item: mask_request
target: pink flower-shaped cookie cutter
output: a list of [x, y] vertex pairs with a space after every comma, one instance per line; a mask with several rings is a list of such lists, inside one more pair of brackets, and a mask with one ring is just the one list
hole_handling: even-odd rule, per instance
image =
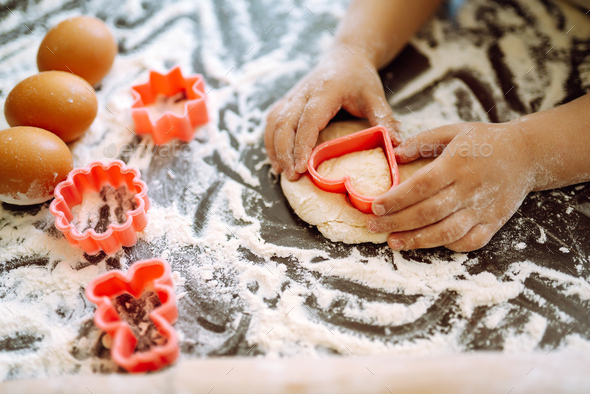
[[[85, 290], [86, 297], [98, 307], [93, 318], [96, 326], [110, 335], [112, 339], [111, 356], [115, 362], [129, 372], [143, 372], [157, 370], [176, 361], [180, 353], [177, 336], [172, 324], [177, 320], [178, 312], [173, 285], [170, 275], [170, 265], [161, 259], [152, 259], [135, 262], [127, 272], [116, 270], [110, 271], [92, 280]], [[145, 290], [154, 291], [158, 296], [161, 304], [150, 312], [149, 317], [159, 332], [166, 340], [166, 344], [153, 346], [148, 351], [134, 352], [138, 341], [128, 324], [122, 320], [113, 304], [113, 300], [119, 296], [126, 293], [138, 299]]]
[[[165, 74], [161, 74], [155, 71], [150, 71], [148, 83], [132, 86], [132, 92], [134, 100], [131, 109], [132, 116], [137, 134], [151, 134], [155, 143], [159, 145], [175, 139], [185, 142], [191, 141], [194, 135], [196, 126], [207, 123], [209, 119], [206, 104], [205, 86], [203, 76], [199, 74], [183, 77], [180, 67], [175, 67]], [[185, 92], [187, 99], [184, 105], [184, 115], [179, 115], [169, 111], [157, 119], [151, 118], [147, 105], [153, 104], [160, 93], [166, 96], [173, 96], [181, 91]]]
[[387, 130], [381, 126], [378, 126], [367, 129], [329, 141], [323, 143], [314, 148], [308, 162], [308, 170], [315, 185], [319, 188], [325, 191], [337, 193], [348, 193], [349, 198], [352, 205], [363, 213], [372, 213], [372, 203], [377, 196], [366, 196], [359, 193], [353, 188], [349, 176], [345, 176], [339, 179], [331, 179], [321, 176], [317, 171], [318, 166], [324, 161], [333, 158], [339, 157], [349, 153], [381, 147], [387, 159], [390, 169], [392, 184], [391, 188], [396, 187], [399, 183], [399, 172], [394, 153], [391, 139]]
[[[55, 222], [56, 228], [61, 231], [72, 245], [80, 247], [88, 254], [96, 254], [101, 250], [110, 255], [114, 254], [124, 246], [129, 247], [137, 244], [137, 232], [141, 231], [146, 227], [148, 220], [147, 212], [150, 207], [150, 203], [147, 193], [147, 185], [141, 180], [139, 171], [132, 168], [127, 168], [122, 161], [117, 160], [110, 163], [94, 162], [85, 167], [72, 170], [68, 175], [67, 179], [57, 185], [54, 192], [55, 198], [50, 205], [50, 212], [56, 217]], [[74, 218], [71, 209], [75, 206], [81, 204], [85, 193], [99, 192], [104, 185], [109, 185], [116, 189], [124, 185], [133, 193], [137, 207], [133, 210], [126, 212], [126, 221], [122, 224], [111, 223], [105, 232], [99, 234], [93, 229], [88, 229], [81, 233], [72, 222]]]

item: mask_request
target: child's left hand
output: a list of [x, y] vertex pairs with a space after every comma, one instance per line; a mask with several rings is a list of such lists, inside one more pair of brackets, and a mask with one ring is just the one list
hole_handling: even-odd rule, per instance
[[388, 243], [393, 250], [403, 250], [444, 246], [455, 251], [470, 251], [483, 247], [517, 210], [526, 196], [534, 187], [534, 162], [520, 130], [511, 123], [498, 124], [464, 123], [446, 126], [423, 132], [407, 140], [395, 150], [398, 162], [407, 163], [422, 157], [434, 157], [434, 149], [439, 157], [430, 164], [417, 171], [413, 176], [389, 192], [375, 199], [372, 211], [379, 216], [371, 216], [366, 226], [373, 232], [391, 232]]

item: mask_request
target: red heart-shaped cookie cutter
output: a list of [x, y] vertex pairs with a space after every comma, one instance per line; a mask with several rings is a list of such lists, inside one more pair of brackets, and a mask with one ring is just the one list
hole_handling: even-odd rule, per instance
[[359, 193], [353, 188], [349, 175], [339, 179], [331, 179], [321, 176], [317, 171], [318, 166], [324, 161], [330, 159], [339, 157], [349, 153], [372, 149], [381, 147], [387, 159], [391, 174], [392, 184], [391, 188], [396, 187], [399, 183], [399, 171], [394, 155], [392, 142], [387, 129], [381, 126], [377, 126], [325, 142], [317, 146], [313, 151], [308, 162], [308, 170], [315, 185], [324, 191], [336, 193], [348, 193], [351, 204], [360, 211], [367, 214], [372, 213], [371, 204], [377, 196], [366, 196]]
[[[127, 272], [116, 270], [110, 271], [92, 280], [85, 290], [86, 297], [97, 306], [94, 318], [96, 326], [109, 334], [112, 338], [111, 356], [115, 362], [129, 372], [143, 372], [157, 370], [176, 361], [180, 352], [176, 333], [172, 325], [177, 320], [178, 313], [169, 264], [160, 259], [152, 259], [135, 262]], [[140, 297], [146, 288], [154, 291], [159, 297], [161, 304], [152, 311], [149, 316], [161, 335], [167, 340], [165, 344], [151, 347], [148, 351], [140, 352], [134, 352], [138, 341], [128, 324], [122, 320], [114, 306], [112, 300], [126, 292], [136, 298]]]

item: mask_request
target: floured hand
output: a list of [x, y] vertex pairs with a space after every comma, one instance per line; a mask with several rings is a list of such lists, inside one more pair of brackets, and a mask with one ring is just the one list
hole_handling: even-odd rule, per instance
[[389, 130], [395, 145], [401, 142], [398, 133], [398, 122], [394, 119], [392, 111], [385, 98], [384, 90], [377, 70], [390, 62], [403, 48], [410, 38], [438, 7], [440, 0], [389, 1], [377, 0], [351, 0], [348, 11], [336, 33], [334, 44], [321, 63], [292, 89], [285, 97], [275, 104], [268, 115], [265, 133], [265, 145], [275, 173], [283, 172], [290, 181], [296, 181], [306, 170], [308, 160], [319, 133], [341, 108], [356, 116], [368, 119], [372, 126], [381, 125]]
[[374, 201], [372, 210], [379, 216], [372, 216], [366, 224], [370, 230], [376, 232], [391, 231], [388, 242], [394, 250], [403, 250], [443, 246], [456, 251], [470, 251], [483, 247], [517, 210], [526, 196], [534, 187], [533, 164], [522, 134], [511, 123], [499, 124], [465, 123], [446, 126], [424, 132], [407, 140], [395, 150], [398, 161], [402, 163], [410, 162], [422, 157], [439, 156], [435, 161], [419, 170], [409, 179]]
[[360, 51], [354, 54], [344, 46], [338, 46], [309, 74], [304, 78], [282, 99], [274, 105], [267, 118], [265, 134], [265, 145], [274, 170], [278, 173], [284, 171], [289, 180], [294, 181], [307, 170], [307, 162], [320, 132], [341, 108], [358, 117], [367, 118], [372, 126], [381, 125], [390, 130], [395, 144], [402, 142], [397, 133], [398, 123], [394, 118], [391, 108], [386, 101], [382, 84], [375, 67]]

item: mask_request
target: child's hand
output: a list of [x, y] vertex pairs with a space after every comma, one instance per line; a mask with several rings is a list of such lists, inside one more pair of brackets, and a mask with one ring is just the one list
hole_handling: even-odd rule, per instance
[[499, 124], [466, 123], [446, 126], [427, 131], [407, 140], [394, 150], [399, 162], [406, 163], [421, 157], [433, 157], [435, 149], [439, 156], [435, 161], [419, 170], [409, 179], [374, 201], [373, 212], [377, 214], [368, 220], [367, 227], [374, 232], [392, 231], [387, 244], [394, 250], [403, 250], [444, 246], [455, 251], [470, 251], [483, 247], [516, 211], [528, 193], [534, 188], [535, 176], [533, 162], [524, 138], [519, 129], [512, 123]]
[[336, 33], [333, 46], [319, 65], [296, 85], [287, 95], [274, 105], [267, 118], [265, 134], [265, 145], [275, 173], [283, 171], [290, 181], [297, 180], [306, 170], [308, 160], [319, 133], [342, 107], [354, 116], [367, 118], [372, 126], [381, 125], [389, 130], [396, 146], [401, 141], [398, 135], [398, 125], [386, 100], [377, 69], [386, 65], [400, 52], [414, 33], [435, 11], [441, 0], [386, 1], [382, 0], [351, 0], [348, 11]]
[[383, 87], [375, 66], [363, 55], [362, 51], [340, 45], [335, 47], [318, 66], [290, 90], [288, 94], [274, 105], [267, 118], [265, 134], [265, 145], [274, 170], [278, 172], [284, 171], [288, 179], [292, 181], [296, 180], [306, 171], [308, 160], [320, 132], [342, 107], [356, 117], [367, 118], [372, 126], [381, 125], [389, 129], [395, 145], [402, 142], [397, 133], [398, 122], [394, 119], [392, 111], [385, 98]]

